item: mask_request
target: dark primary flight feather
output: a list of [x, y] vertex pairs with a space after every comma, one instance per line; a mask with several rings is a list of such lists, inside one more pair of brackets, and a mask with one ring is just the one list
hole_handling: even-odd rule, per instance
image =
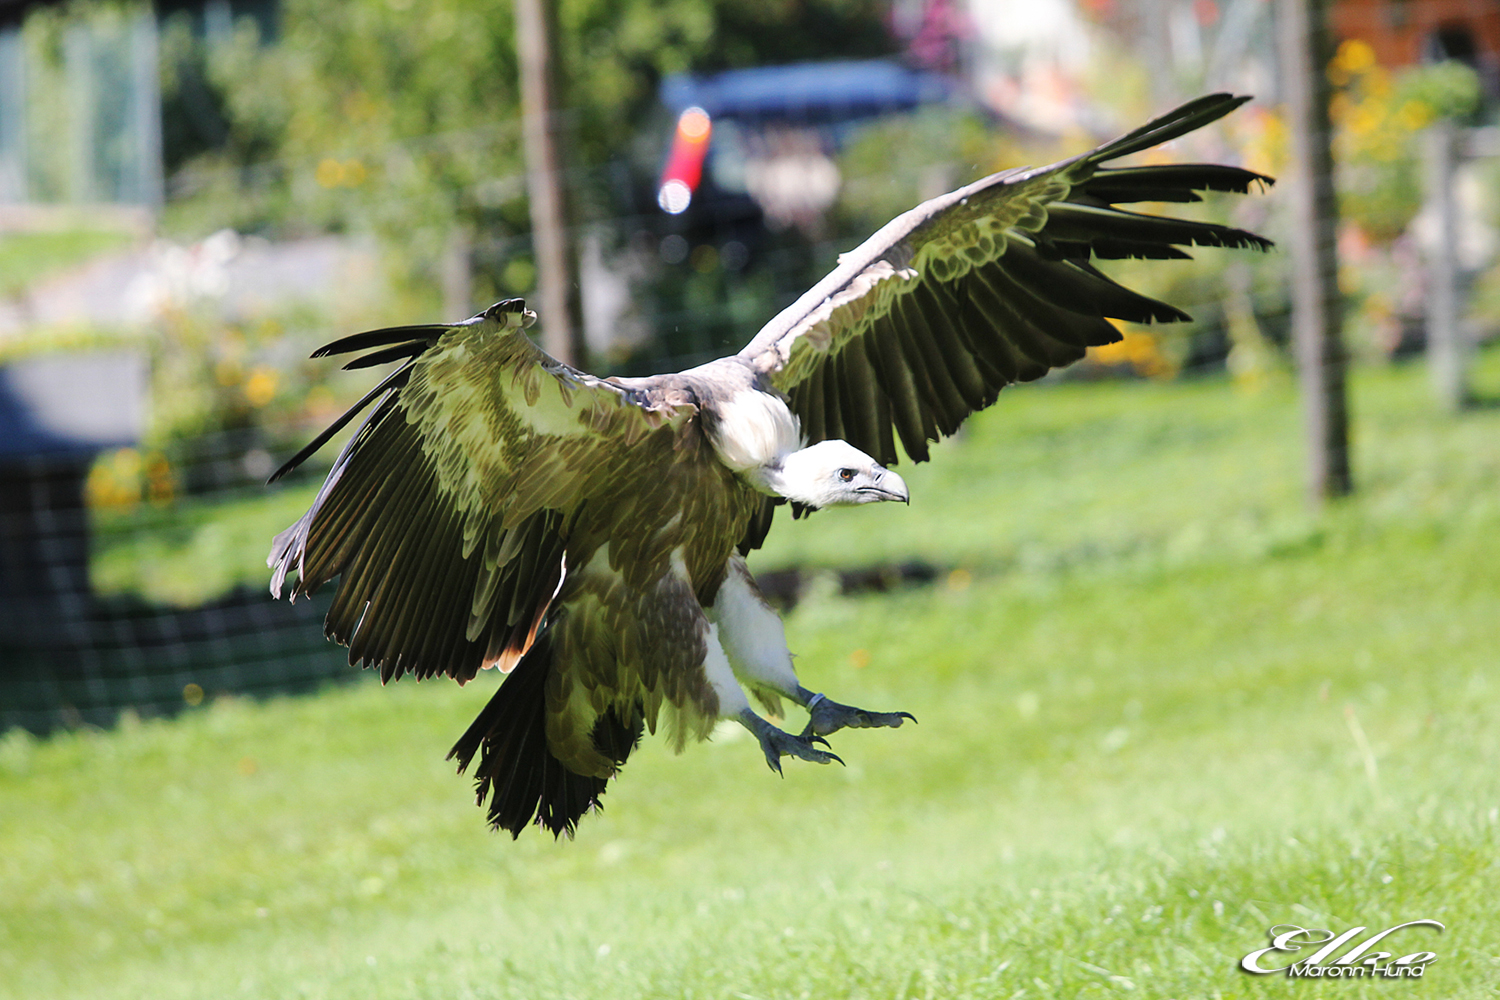
[[660, 713], [678, 741], [707, 734], [717, 701], [703, 677], [704, 609], [712, 607], [734, 550], [759, 547], [782, 500], [759, 492], [717, 458], [708, 438], [722, 406], [746, 390], [782, 395], [809, 443], [841, 438], [886, 466], [898, 461], [896, 441], [915, 462], [1009, 383], [1036, 378], [1120, 337], [1110, 319], [1167, 323], [1188, 318], [1180, 310], [1122, 287], [1095, 268], [1095, 259], [1184, 257], [1188, 246], [1267, 248], [1264, 238], [1232, 227], [1146, 215], [1117, 207], [1140, 202], [1193, 203], [1202, 191], [1244, 192], [1270, 179], [1240, 168], [1203, 164], [1108, 167], [1109, 162], [1200, 128], [1246, 100], [1223, 94], [1198, 99], [1092, 152], [1046, 168], [999, 173], [925, 203], [890, 222], [769, 324], [739, 354], [690, 371], [644, 379], [599, 379], [550, 359], [521, 332], [534, 316], [512, 299], [460, 324], [389, 328], [342, 338], [313, 356], [362, 352], [346, 369], [400, 362], [371, 392], [277, 471], [273, 480], [293, 469], [368, 408], [369, 414], [344, 446], [309, 511], [273, 541], [271, 591], [295, 597], [340, 579], [324, 631], [382, 677], [448, 675], [463, 683], [490, 665], [510, 674], [450, 755], [473, 771], [492, 823], [518, 834], [532, 820], [557, 833], [570, 832]]

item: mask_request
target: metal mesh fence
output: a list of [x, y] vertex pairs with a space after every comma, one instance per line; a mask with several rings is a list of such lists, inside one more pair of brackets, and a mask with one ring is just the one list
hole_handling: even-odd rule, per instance
[[[112, 550], [156, 540], [170, 542], [190, 517], [235, 519], [245, 501], [255, 502], [264, 492], [245, 467], [252, 440], [243, 435], [218, 435], [182, 442], [181, 451], [194, 459], [177, 467], [179, 480], [196, 484], [195, 493], [154, 506], [141, 502], [149, 517], [104, 516], [87, 505], [89, 475], [96, 457], [89, 451], [0, 458], [0, 730], [16, 725], [38, 732], [79, 724], [110, 725], [125, 706], [143, 715], [163, 715], [222, 693], [260, 694], [304, 690], [356, 674], [341, 649], [323, 639], [320, 623], [332, 593], [291, 604], [273, 599], [254, 575], [229, 587], [204, 580], [208, 600], [183, 607], [128, 585], [100, 588], [99, 559]], [[241, 566], [256, 555], [258, 544], [218, 552], [216, 557]], [[148, 552], [132, 558], [148, 564], [154, 557]], [[189, 560], [180, 572], [195, 572]]]
[[[0, 439], [0, 729], [18, 725], [39, 732], [66, 725], [111, 723], [126, 706], [145, 715], [166, 714], [224, 692], [255, 694], [302, 690], [359, 675], [319, 627], [334, 588], [294, 605], [270, 599], [257, 561], [297, 511], [239, 534], [223, 550], [180, 561], [189, 571], [230, 562], [242, 567], [228, 586], [220, 579], [182, 588], [175, 601], [99, 572], [102, 558], [140, 569], [204, 525], [245, 525], [244, 510], [268, 498], [262, 482], [288, 444], [306, 433], [261, 428], [175, 440], [164, 460], [171, 466], [172, 496], [139, 495], [140, 517], [89, 505], [89, 478], [104, 445], [66, 452], [43, 448], [10, 455]], [[603, 375], [678, 370], [734, 351], [890, 214], [950, 187], [978, 168], [944, 143], [922, 152], [921, 171], [891, 162], [903, 153], [880, 134], [842, 162], [842, 183], [859, 210], [835, 206], [830, 192], [810, 210], [804, 177], [834, 169], [833, 153], [858, 139], [851, 126], [781, 109], [774, 128], [728, 116], [716, 126], [724, 149], [708, 166], [691, 211], [667, 216], [629, 190], [643, 182], [622, 162], [589, 179], [569, 177], [570, 185], [621, 189], [620, 203], [637, 202], [637, 212], [592, 221], [570, 235], [579, 252], [590, 368]], [[506, 286], [507, 265], [531, 257], [530, 237], [490, 235], [460, 247], [455, 310], [475, 295]], [[1207, 320], [1179, 367], [1220, 366], [1229, 346], [1226, 316], [1187, 281], [1166, 295]], [[1255, 286], [1247, 269], [1237, 284], [1242, 314], [1260, 316], [1274, 335], [1280, 296]], [[958, 118], [917, 116], [915, 127], [946, 135]], [[103, 41], [75, 34], [73, 66]], [[320, 474], [310, 468], [282, 488], [307, 488]], [[248, 190], [275, 178], [269, 171], [241, 179]], [[860, 121], [879, 121], [890, 107], [860, 113]], [[129, 199], [120, 180], [105, 195]], [[116, 33], [121, 40], [137, 39], [129, 24]], [[4, 398], [0, 391], [0, 438], [4, 435]], [[488, 182], [508, 190], [511, 179]]]
[[187, 609], [161, 608], [133, 602], [88, 601], [77, 614], [57, 615], [32, 607], [24, 615], [7, 614], [0, 626], [0, 729], [19, 726], [38, 732], [79, 724], [110, 725], [125, 706], [145, 715], [167, 714], [212, 695], [230, 692], [252, 694], [308, 690], [330, 680], [353, 676], [342, 651], [323, 640], [319, 624], [329, 596], [292, 605], [272, 601], [267, 593], [244, 590], [202, 607]]

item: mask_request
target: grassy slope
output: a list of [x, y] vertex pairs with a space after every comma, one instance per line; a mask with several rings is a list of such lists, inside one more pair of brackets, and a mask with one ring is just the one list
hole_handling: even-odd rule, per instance
[[[859, 704], [913, 710], [921, 726], [836, 738], [848, 769], [793, 766], [777, 781], [735, 730], [678, 758], [649, 741], [572, 844], [490, 836], [442, 756], [487, 693], [434, 684], [363, 685], [301, 700], [219, 703], [175, 720], [34, 741], [12, 734], [0, 746], [0, 997], [1021, 996], [1139, 994], [1162, 997], [1283, 995], [1284, 978], [1250, 978], [1233, 967], [1278, 921], [1341, 929], [1432, 917], [1449, 925], [1444, 935], [1408, 930], [1395, 950], [1438, 952], [1423, 988], [1442, 997], [1491, 996], [1500, 931], [1492, 890], [1500, 881], [1500, 664], [1500, 410], [1448, 420], [1431, 415], [1420, 371], [1369, 373], [1356, 386], [1361, 497], [1316, 521], [1301, 512], [1297, 415], [1290, 395], [1235, 396], [1222, 385], [1101, 386], [1014, 393], [935, 463], [912, 472], [913, 508], [826, 514], [781, 530], [766, 560], [859, 563], [917, 555], [970, 569], [930, 588], [847, 600], [817, 588], [788, 623], [808, 683]], [[1358, 997], [1392, 987], [1344, 981], [1298, 992]]]
[[271, 491], [255, 488], [227, 492], [215, 498], [182, 500], [162, 510], [145, 504], [128, 511], [107, 511], [96, 516], [95, 550], [90, 564], [91, 581], [96, 591], [109, 595], [134, 594], [154, 603], [191, 607], [222, 596], [240, 585], [260, 590], [267, 580], [266, 555], [275, 534], [297, 520], [314, 501], [319, 483], [307, 482]]
[[84, 262], [96, 255], [127, 246], [132, 239], [128, 234], [105, 231], [80, 230], [59, 232], [0, 234], [0, 297], [20, 294], [30, 285], [48, 276]]

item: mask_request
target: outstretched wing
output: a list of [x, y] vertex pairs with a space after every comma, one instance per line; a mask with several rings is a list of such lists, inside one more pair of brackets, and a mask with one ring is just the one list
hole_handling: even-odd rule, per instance
[[1139, 214], [1115, 206], [1140, 201], [1194, 202], [1204, 190], [1247, 192], [1254, 183], [1272, 180], [1241, 168], [1206, 164], [1154, 165], [1109, 169], [1102, 164], [1184, 135], [1225, 115], [1250, 98], [1221, 94], [1199, 98], [1092, 152], [1045, 168], [998, 173], [916, 207], [892, 221], [841, 260], [839, 267], [776, 317], [739, 353], [789, 398], [809, 442], [841, 437], [886, 465], [897, 461], [893, 430], [913, 461], [926, 461], [929, 443], [954, 432], [969, 414], [992, 403], [1003, 385], [1035, 378], [1083, 357], [1087, 348], [1120, 340], [1110, 318], [1142, 323], [1186, 320], [1185, 312], [1114, 283], [1093, 266], [1092, 258], [1185, 258], [1184, 245], [1269, 248], [1270, 242], [1255, 234], [1215, 224]]
[[640, 393], [571, 369], [540, 351], [520, 330], [536, 317], [517, 299], [497, 304], [466, 323], [384, 329], [346, 338], [320, 349], [313, 357], [376, 349], [344, 366], [352, 369], [403, 359], [403, 364], [272, 477], [273, 481], [302, 462], [367, 406], [375, 407], [341, 452], [308, 513], [275, 538], [269, 557], [272, 594], [279, 596], [291, 571], [290, 597], [307, 594], [343, 574], [324, 627], [329, 637], [350, 647], [350, 662], [378, 668], [384, 681], [410, 671], [421, 677], [441, 673], [467, 681], [484, 665], [509, 670], [532, 643], [562, 580], [568, 523], [584, 502], [607, 493], [641, 440], [653, 433], [673, 433], [694, 412], [691, 406], [653, 408]]

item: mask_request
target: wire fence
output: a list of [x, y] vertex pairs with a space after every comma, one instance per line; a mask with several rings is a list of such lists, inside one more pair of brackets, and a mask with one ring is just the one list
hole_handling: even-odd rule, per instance
[[347, 679], [358, 673], [346, 663], [342, 651], [323, 640], [319, 624], [330, 598], [325, 595], [293, 605], [272, 601], [267, 593], [243, 590], [196, 609], [157, 608], [130, 601], [84, 600], [64, 614], [53, 608], [12, 604], [0, 621], [0, 731], [16, 725], [41, 734], [62, 726], [112, 725], [125, 707], [145, 716], [166, 715], [224, 693], [260, 695], [310, 690], [332, 680]]
[[[326, 640], [321, 627], [334, 587], [294, 604], [270, 598], [262, 561], [272, 535], [299, 516], [325, 470], [314, 465], [268, 491], [263, 478], [306, 428], [256, 428], [180, 439], [143, 464], [139, 489], [122, 504], [99, 494], [97, 473], [122, 453], [141, 463], [139, 448], [0, 456], [0, 731], [16, 725], [37, 733], [82, 725], [110, 726], [126, 708], [144, 716], [165, 716], [219, 695], [298, 692], [357, 677], [344, 649]], [[674, 355], [658, 356], [659, 370], [674, 370], [724, 352], [724, 345], [706, 340], [705, 328], [719, 341], [770, 317], [772, 303], [761, 303], [748, 318], [721, 304], [707, 325], [701, 312], [683, 309], [683, 322], [693, 330]], [[153, 576], [175, 574], [165, 592]]]
[[129, 583], [100, 587], [100, 560], [125, 548], [125, 561], [147, 570], [153, 560], [177, 558], [183, 573], [205, 576], [217, 558], [241, 569], [259, 546], [231, 545], [196, 555], [170, 552], [194, 516], [233, 520], [260, 500], [262, 488], [250, 485], [245, 455], [258, 453], [244, 434], [213, 435], [183, 443], [195, 460], [174, 470], [176, 479], [196, 485], [193, 495], [143, 500], [134, 517], [90, 508], [88, 483], [96, 452], [78, 449], [20, 456], [0, 454], [0, 731], [15, 725], [43, 733], [61, 726], [112, 725], [125, 707], [143, 715], [166, 715], [224, 693], [265, 694], [307, 690], [356, 675], [341, 650], [323, 639], [320, 623], [332, 595], [327, 592], [294, 604], [272, 600], [263, 583], [241, 579], [229, 587], [202, 580], [208, 599], [182, 606]]
[[[280, 456], [309, 434], [307, 427], [265, 426], [175, 439], [156, 459], [142, 459], [143, 448], [124, 449], [138, 465], [139, 488], [121, 503], [99, 494], [92, 482], [119, 444], [61, 451], [44, 447], [17, 456], [0, 447], [0, 731], [16, 725], [41, 734], [62, 727], [112, 725], [125, 709], [146, 716], [169, 715], [216, 696], [306, 691], [359, 676], [343, 649], [325, 640], [321, 625], [334, 587], [294, 605], [270, 599], [262, 562], [272, 535], [299, 516], [322, 473], [314, 466], [278, 486], [289, 498], [270, 516], [263, 509], [283, 494], [262, 485]], [[721, 259], [734, 251], [736, 230], [708, 230], [689, 240], [653, 235], [635, 251], [692, 268], [691, 255], [708, 246], [720, 257], [717, 282], [630, 304], [652, 344], [632, 364], [654, 370], [677, 370], [734, 351], [806, 284], [805, 274], [830, 267], [845, 245], [833, 239], [762, 247], [753, 267], [726, 270]], [[1197, 336], [1184, 368], [1220, 366], [1229, 345], [1221, 324], [1209, 323]], [[614, 246], [628, 246], [649, 220], [633, 216], [610, 221]], [[164, 595], [149, 579], [170, 564], [181, 581]], [[1267, 325], [1274, 324], [1277, 302], [1257, 300], [1253, 306]], [[76, 414], [86, 394], [64, 385], [64, 406]], [[514, 248], [479, 244], [470, 252], [502, 259]], [[0, 437], [6, 437], [6, 401], [0, 397]]]
[[[15, 725], [37, 732], [84, 724], [111, 725], [126, 708], [144, 715], [166, 715], [225, 693], [258, 694], [305, 690], [357, 676], [344, 650], [325, 640], [320, 626], [333, 588], [295, 605], [270, 599], [259, 561], [277, 532], [300, 513], [289, 504], [268, 519], [263, 479], [275, 464], [271, 453], [306, 429], [260, 428], [176, 439], [162, 454], [160, 476], [146, 468], [138, 495], [103, 503], [89, 486], [100, 461], [118, 442], [7, 451], [0, 440], [0, 731]], [[734, 351], [869, 232], [869, 220], [837, 219], [831, 192], [809, 209], [806, 177], [835, 172], [834, 153], [853, 137], [810, 115], [804, 131], [735, 125], [732, 115], [716, 125], [724, 149], [708, 165], [692, 212], [664, 216], [648, 196], [645, 211], [592, 220], [569, 235], [580, 252], [585, 332], [599, 374], [636, 374], [685, 368]], [[841, 178], [867, 215], [951, 188], [978, 164], [926, 156], [920, 193], [896, 181], [903, 173], [877, 141], [860, 171]], [[166, 188], [169, 199], [224, 188], [252, 201], [316, 164], [276, 162], [229, 174], [204, 167], [180, 172]], [[1220, 368], [1231, 347], [1230, 319], [1216, 301], [1186, 301], [1172, 300], [1206, 319], [1176, 364], [1184, 370]], [[531, 257], [530, 236], [490, 234], [461, 246], [462, 291], [478, 274], [503, 275], [510, 262]], [[511, 122], [405, 142], [372, 156], [496, 142], [515, 131]], [[1274, 335], [1285, 323], [1280, 291], [1253, 286], [1247, 270], [1241, 284], [1241, 311]], [[630, 192], [641, 180], [624, 161], [567, 179], [572, 187], [617, 190], [620, 204], [640, 203]], [[0, 116], [0, 169], [26, 155], [12, 110]], [[492, 177], [471, 192], [480, 204], [500, 203], [517, 195], [521, 177]], [[188, 582], [165, 596], [147, 577], [168, 562]], [[319, 473], [312, 468], [279, 487], [307, 492]], [[95, 39], [78, 34], [71, 66], [83, 65]], [[3, 373], [0, 369], [0, 439], [7, 433]], [[913, 107], [894, 105], [863, 116], [872, 120]], [[7, 71], [10, 49], [0, 48], [0, 75]], [[927, 128], [947, 131], [947, 119], [932, 119]]]

